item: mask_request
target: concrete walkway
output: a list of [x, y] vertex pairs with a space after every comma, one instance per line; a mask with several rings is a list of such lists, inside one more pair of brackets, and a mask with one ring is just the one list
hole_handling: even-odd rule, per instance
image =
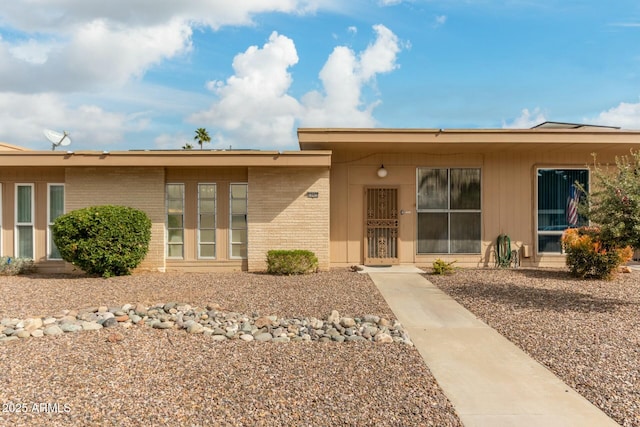
[[367, 272], [397, 317], [409, 333], [413, 342], [466, 427], [490, 427], [513, 426], [521, 427], [618, 426], [614, 421], [559, 379], [552, 373], [433, 285], [421, 275], [415, 273], [393, 272]]

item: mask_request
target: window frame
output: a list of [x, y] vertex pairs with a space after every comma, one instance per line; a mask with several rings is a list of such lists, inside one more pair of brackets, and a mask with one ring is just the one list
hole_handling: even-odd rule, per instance
[[[165, 184], [165, 212], [166, 230], [165, 234], [166, 238], [165, 253], [165, 259], [169, 259], [176, 260], [185, 259], [185, 251], [186, 247], [185, 242], [185, 197], [186, 187], [185, 183], [179, 183], [173, 182]], [[169, 227], [169, 206], [171, 200], [179, 200], [176, 198], [169, 198], [169, 187], [174, 185], [182, 188], [181, 206], [182, 224], [181, 228], [175, 227]], [[182, 238], [180, 243], [173, 243], [169, 241], [170, 230], [179, 230], [182, 232]], [[170, 252], [169, 247], [173, 245], [174, 246], [182, 245], [182, 256], [170, 256]]]
[[[228, 238], [228, 259], [248, 259], [248, 186], [248, 182], [233, 182], [229, 184], [229, 224], [228, 231], [229, 229]], [[233, 226], [233, 214], [234, 216], [233, 207], [233, 185], [243, 185], [245, 188], [245, 210], [244, 214], [245, 218], [245, 228], [237, 228]], [[246, 242], [233, 242], [233, 230], [246, 230]], [[245, 256], [233, 256], [233, 249], [234, 245], [242, 245], [244, 244], [246, 248], [246, 252]], [[243, 199], [234, 199], [238, 201]]]
[[551, 230], [540, 232], [539, 227], [539, 184], [538, 175], [540, 170], [551, 171], [585, 171], [587, 174], [587, 192], [591, 184], [591, 173], [590, 169], [583, 167], [573, 166], [536, 166], [534, 179], [535, 185], [535, 189], [534, 200], [535, 204], [534, 219], [534, 237], [536, 254], [543, 256], [563, 256], [566, 254], [560, 245], [560, 252], [544, 252], [540, 250], [539, 243], [539, 235], [554, 236], [556, 235], [561, 236], [565, 230], [572, 227], [568, 227], [563, 230]]
[[[14, 240], [14, 256], [21, 259], [20, 242], [20, 238], [19, 227], [31, 227], [31, 255], [30, 259], [35, 259], [35, 205], [35, 187], [34, 183], [15, 183], [15, 226], [14, 231], [15, 235]], [[27, 187], [31, 189], [30, 194], [30, 222], [19, 222], [19, 189], [21, 187]]]
[[[482, 253], [482, 242], [483, 200], [482, 193], [483, 171], [481, 167], [454, 167], [432, 166], [417, 166], [415, 178], [416, 180], [416, 208], [415, 231], [416, 235], [415, 254], [419, 256], [432, 255], [477, 255]], [[473, 170], [478, 171], [479, 177], [479, 209], [452, 209], [451, 206], [451, 170]], [[419, 218], [421, 213], [439, 213], [447, 215], [447, 252], [419, 252]], [[451, 225], [451, 215], [458, 213], [476, 213], [480, 215], [479, 228], [480, 235], [478, 240], [479, 248], [477, 252], [452, 252]], [[447, 208], [420, 208], [420, 185], [419, 180], [420, 170], [447, 170], [447, 183], [446, 190]]]
[[47, 260], [61, 261], [63, 257], [57, 258], [52, 257], [52, 248], [54, 244], [53, 239], [52, 231], [51, 226], [52, 228], [53, 223], [57, 217], [52, 220], [51, 215], [51, 187], [62, 187], [63, 195], [63, 201], [62, 214], [66, 213], [65, 192], [65, 183], [48, 183], [47, 186], [47, 255], [46, 253]]
[[[204, 182], [202, 183], [197, 183], [197, 202], [198, 206], [197, 211], [197, 221], [198, 225], [197, 232], [197, 259], [212, 260], [217, 259], [217, 223], [218, 219], [217, 210], [218, 206], [217, 193], [217, 184], [212, 182]], [[201, 221], [201, 207], [200, 203], [202, 199], [201, 196], [201, 186], [213, 186], [214, 191], [213, 192], [214, 195], [213, 199], [204, 199], [207, 200], [213, 200], [214, 207], [213, 208], [213, 215], [214, 219], [213, 228], [205, 228], [205, 230], [213, 230], [214, 234], [214, 238], [213, 242], [201, 242], [201, 235], [202, 228]], [[203, 244], [206, 245], [212, 245], [214, 248], [214, 256], [201, 256], [201, 248]]]

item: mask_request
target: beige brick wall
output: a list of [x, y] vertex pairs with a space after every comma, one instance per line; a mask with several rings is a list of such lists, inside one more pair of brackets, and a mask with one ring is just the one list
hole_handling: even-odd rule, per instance
[[148, 215], [152, 223], [152, 234], [148, 255], [138, 268], [140, 270], [165, 271], [165, 238], [164, 225], [165, 221], [164, 174], [164, 168], [140, 167], [82, 167], [82, 168], [66, 168], [65, 192], [66, 211], [92, 206], [109, 204], [127, 206], [142, 210]]
[[[329, 168], [289, 168], [251, 167], [248, 172], [248, 271], [262, 271], [266, 269], [266, 252], [272, 249], [306, 249], [314, 252], [319, 260], [319, 268], [325, 270], [329, 268]], [[307, 198], [307, 192], [318, 192], [318, 198]]]

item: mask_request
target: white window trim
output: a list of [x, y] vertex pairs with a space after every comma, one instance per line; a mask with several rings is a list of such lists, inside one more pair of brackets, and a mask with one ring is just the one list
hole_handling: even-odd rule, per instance
[[[186, 250], [185, 241], [185, 199], [186, 187], [185, 183], [175, 182], [169, 182], [165, 184], [165, 253], [165, 259], [177, 260], [181, 259], [185, 259], [185, 248]], [[169, 246], [170, 244], [168, 235], [169, 235], [168, 215], [169, 209], [169, 200], [167, 188], [170, 185], [179, 185], [183, 187], [182, 196], [182, 245], [183, 249], [181, 257], [173, 256], [169, 257]]]
[[[34, 219], [35, 215], [35, 185], [32, 183], [15, 183], [15, 207], [14, 212], [15, 216], [14, 241], [14, 255], [16, 258], [20, 257], [19, 244], [19, 239], [18, 226], [31, 226], [32, 230], [32, 258], [35, 259], [35, 249], [36, 251], [35, 242], [35, 223]], [[30, 223], [18, 223], [18, 187], [31, 187], [31, 213], [30, 217], [31, 219]]]
[[[229, 186], [229, 223], [228, 252], [229, 250], [228, 259], [248, 259], [248, 248], [249, 244], [248, 239], [248, 182], [232, 182]], [[232, 239], [233, 233], [233, 213], [232, 202], [233, 200], [231, 187], [234, 185], [244, 185], [246, 188], [246, 213], [245, 211], [246, 219], [246, 228], [244, 228], [247, 232], [247, 240], [245, 243], [247, 247], [247, 256], [243, 257], [233, 256], [233, 252], [232, 248], [234, 243]], [[234, 242], [237, 244], [238, 242]]]
[[[417, 256], [432, 255], [477, 255], [482, 253], [483, 215], [483, 184], [484, 180], [483, 173], [483, 168], [476, 166], [456, 166], [452, 167], [436, 166], [418, 166], [416, 169], [416, 175], [415, 200], [416, 204], [415, 229], [415, 251]], [[447, 253], [418, 253], [418, 213], [446, 213], [448, 216], [448, 226]], [[480, 252], [464, 253], [455, 253], [451, 252], [451, 222], [450, 217], [451, 213], [480, 213], [480, 223], [481, 227], [480, 234]], [[450, 175], [452, 169], [477, 169], [480, 173], [480, 209], [451, 209], [451, 180]], [[418, 199], [419, 184], [418, 177], [420, 169], [447, 169], [447, 209], [420, 209]]]
[[51, 227], [54, 224], [50, 217], [51, 209], [50, 211], [51, 193], [51, 187], [55, 186], [59, 186], [63, 187], [63, 213], [66, 213], [66, 204], [65, 199], [66, 191], [64, 183], [48, 183], [47, 186], [47, 252], [46, 254], [47, 260], [61, 261], [63, 258], [55, 258], [51, 257], [51, 245], [53, 237]]
[[587, 172], [588, 185], [591, 186], [591, 173], [590, 169], [583, 167], [577, 167], [574, 165], [565, 167], [554, 165], [552, 166], [536, 166], [535, 170], [534, 180], [535, 186], [534, 203], [534, 232], [535, 250], [536, 254], [541, 256], [564, 257], [565, 254], [561, 246], [561, 252], [541, 252], [539, 248], [539, 241], [538, 236], [543, 235], [561, 235], [565, 231], [560, 232], [556, 231], [544, 231], [540, 232], [538, 229], [538, 197], [539, 193], [538, 182], [538, 172], [541, 170], [586, 170]]
[[[197, 239], [197, 249], [198, 259], [213, 260], [217, 259], [217, 248], [218, 244], [217, 233], [217, 221], [218, 217], [217, 212], [218, 205], [217, 188], [217, 184], [212, 182], [197, 183], [198, 212], [197, 213], [198, 218]], [[201, 228], [200, 219], [201, 215], [200, 210], [200, 185], [210, 185], [214, 186], [214, 228], [215, 240], [213, 244], [214, 248], [214, 257], [209, 257], [201, 256], [200, 251], [201, 247], [200, 234]], [[205, 241], [205, 244], [212, 244], [210, 243]]]

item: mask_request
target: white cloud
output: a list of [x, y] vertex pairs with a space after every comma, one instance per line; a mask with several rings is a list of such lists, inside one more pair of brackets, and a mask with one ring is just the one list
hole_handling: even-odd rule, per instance
[[588, 123], [590, 123], [608, 126], [616, 126], [625, 129], [640, 129], [640, 103], [628, 103], [622, 102], [618, 105], [600, 113], [597, 117], [583, 120]]
[[[147, 127], [151, 116], [112, 112], [119, 107], [131, 111], [139, 107], [167, 112], [166, 99], [156, 91], [151, 92], [144, 87], [143, 76], [153, 66], [191, 52], [193, 29], [210, 28], [214, 30], [227, 25], [253, 25], [253, 17], [263, 13], [307, 14], [321, 8], [338, 10], [342, 5], [338, 0], [239, 0], [232, 2], [213, 0], [113, 0], [102, 2], [92, 2], [84, 0], [11, 0], [0, 7], [0, 29], [5, 36], [0, 38], [0, 139], [21, 145], [39, 147], [43, 127], [62, 127], [73, 130], [74, 142], [83, 140], [112, 145], [120, 141], [128, 131]], [[171, 111], [186, 114], [183, 101], [178, 105], [171, 99]], [[189, 111], [207, 105], [191, 101]], [[142, 92], [147, 98], [133, 98]], [[201, 94], [191, 94], [192, 98], [199, 98]]]
[[434, 22], [434, 26], [437, 27], [443, 26], [446, 22], [447, 20], [447, 16], [445, 15], [438, 15], [440, 16], [436, 16]]
[[[296, 99], [287, 94], [293, 78], [287, 70], [298, 62], [298, 55], [292, 40], [274, 32], [262, 48], [251, 46], [243, 53], [238, 54], [233, 61], [234, 75], [228, 78], [225, 83], [219, 81], [209, 82], [207, 87], [219, 97], [219, 101], [212, 105], [209, 110], [200, 112], [191, 116], [188, 121], [203, 127], [215, 127], [233, 135], [244, 143], [275, 145], [291, 144], [291, 132], [300, 107]], [[230, 142], [220, 135], [211, 135], [214, 141], [224, 147]]]
[[51, 128], [58, 131], [70, 130], [74, 149], [91, 149], [99, 145], [112, 145], [121, 141], [126, 131], [145, 129], [149, 122], [144, 116], [123, 114], [106, 111], [98, 106], [86, 104], [75, 107], [69, 106], [59, 95], [48, 93], [36, 94], [0, 93], [0, 138], [11, 143], [17, 141], [27, 142], [34, 148], [46, 150], [51, 146], [42, 134], [43, 128]]
[[113, 0], [105, 2], [89, 2], [85, 0], [56, 0], [38, 1], [37, 8], [30, 0], [13, 0], [0, 9], [0, 23], [17, 35], [10, 40], [0, 38], [0, 90], [34, 93], [45, 91], [74, 92], [99, 87], [118, 87], [142, 75], [153, 65], [190, 51], [192, 30], [199, 27], [219, 28], [225, 25], [251, 25], [253, 16], [260, 13], [275, 12], [295, 14], [307, 13], [321, 7], [333, 5], [333, 0], [242, 0], [231, 2], [208, 0], [195, 0], [187, 2], [177, 2], [173, 0]]
[[349, 48], [342, 46], [336, 47], [328, 59], [320, 73], [320, 77], [324, 90], [324, 94], [317, 92], [310, 92], [303, 97], [302, 102], [306, 109], [300, 120], [301, 126], [329, 127], [333, 126], [370, 127], [375, 125], [375, 120], [372, 115], [373, 109], [380, 103], [376, 100], [368, 105], [363, 105], [362, 94], [362, 87], [373, 80], [377, 74], [386, 73], [397, 68], [396, 59], [401, 49], [397, 36], [387, 28], [382, 25], [377, 25], [373, 27], [377, 34], [377, 39], [358, 55]]
[[527, 129], [547, 121], [544, 114], [540, 109], [536, 107], [533, 111], [530, 111], [526, 108], [522, 110], [520, 116], [516, 118], [511, 122], [507, 123], [503, 121], [503, 128], [508, 129]]
[[399, 4], [403, 2], [403, 0], [379, 0], [379, 4], [382, 6], [390, 6]]
[[309, 92], [299, 100], [288, 94], [293, 79], [288, 69], [298, 63], [298, 56], [293, 40], [274, 32], [262, 47], [252, 46], [236, 56], [233, 62], [234, 75], [228, 78], [225, 82], [213, 81], [207, 83], [207, 88], [217, 95], [218, 99], [208, 110], [192, 115], [188, 120], [195, 125], [217, 130], [217, 134], [212, 136], [216, 148], [236, 147], [283, 146], [296, 147], [294, 130], [297, 123], [303, 126], [327, 126], [371, 127], [376, 124], [371, 111], [379, 104], [378, 99], [365, 105], [362, 95], [363, 86], [373, 83], [377, 74], [392, 72], [397, 67], [396, 58], [401, 48], [397, 36], [383, 25], [375, 25], [376, 39], [363, 51], [358, 54], [344, 46], [337, 46], [327, 60], [319, 74], [323, 90]]

